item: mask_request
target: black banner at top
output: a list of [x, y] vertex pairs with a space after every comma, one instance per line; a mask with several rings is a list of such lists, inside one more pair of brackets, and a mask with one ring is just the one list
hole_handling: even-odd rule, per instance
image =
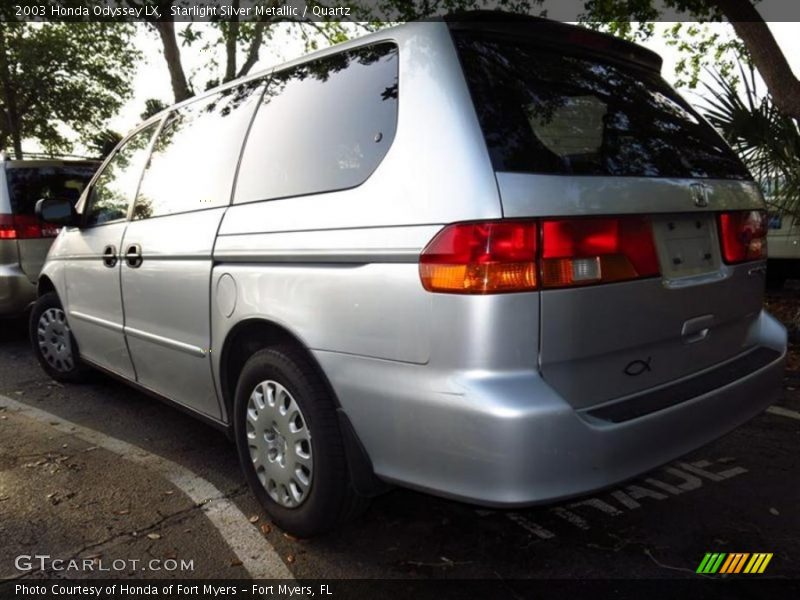
[[159, 21], [196, 22], [229, 21], [284, 21], [395, 22], [436, 19], [447, 13], [472, 10], [498, 10], [535, 15], [562, 21], [578, 21], [593, 15], [598, 20], [635, 21], [712, 21], [733, 20], [800, 21], [800, 2], [793, 0], [752, 0], [757, 12], [737, 10], [740, 16], [724, 15], [720, 9], [722, 0], [430, 0], [4, 0], [0, 9], [0, 21], [79, 22], [132, 22]]

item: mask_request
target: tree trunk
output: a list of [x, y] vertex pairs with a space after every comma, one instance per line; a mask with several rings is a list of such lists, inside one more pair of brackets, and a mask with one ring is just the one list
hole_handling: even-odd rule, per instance
[[254, 35], [249, 47], [246, 58], [237, 76], [240, 77], [246, 75], [258, 61], [260, 48], [263, 42], [265, 29], [268, 25], [266, 21], [258, 21], [255, 26]]
[[179, 47], [176, 39], [174, 21], [159, 21], [151, 23], [157, 30], [162, 42], [165, 57], [170, 75], [173, 92], [176, 102], [180, 102], [192, 96], [193, 95], [189, 88], [182, 65]]
[[5, 24], [0, 24], [0, 83], [2, 83], [2, 88], [3, 102], [6, 108], [5, 113], [7, 124], [7, 130], [12, 140], [15, 157], [18, 159], [23, 159], [22, 145], [21, 126], [17, 105], [16, 92], [11, 81], [10, 69], [8, 61], [6, 37], [5, 34]]
[[237, 12], [234, 20], [228, 23], [225, 42], [226, 50], [226, 70], [223, 82], [227, 82], [233, 80], [236, 76], [236, 62], [237, 44], [239, 32], [238, 11], [240, 4], [239, 0], [233, 0], [232, 6]]
[[756, 68], [766, 84], [775, 105], [783, 114], [800, 120], [800, 81], [793, 73], [784, 55], [767, 25], [750, 0], [713, 0], [713, 2], [732, 25], [736, 33], [744, 43]]

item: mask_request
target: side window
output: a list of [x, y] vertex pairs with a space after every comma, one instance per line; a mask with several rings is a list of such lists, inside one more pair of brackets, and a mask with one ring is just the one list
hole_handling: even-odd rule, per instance
[[156, 141], [139, 190], [133, 213], [134, 220], [228, 205], [236, 167], [245, 134], [263, 87], [263, 81], [254, 81], [232, 88], [182, 107], [170, 114]]
[[244, 202], [346, 189], [363, 183], [381, 162], [394, 138], [397, 121], [398, 89], [398, 49], [393, 43], [381, 43], [310, 62], [275, 74], [270, 81], [248, 137], [239, 174], [235, 202]]
[[89, 226], [126, 218], [129, 206], [135, 195], [146, 159], [150, 143], [158, 124], [154, 123], [134, 135], [120, 148], [95, 181], [88, 199], [85, 224]]

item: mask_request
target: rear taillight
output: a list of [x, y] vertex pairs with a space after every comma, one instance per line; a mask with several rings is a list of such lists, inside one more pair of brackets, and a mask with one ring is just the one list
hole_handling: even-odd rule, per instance
[[767, 258], [767, 242], [768, 224], [767, 213], [763, 211], [732, 211], [719, 214], [719, 231], [723, 258], [727, 264], [733, 264]]
[[650, 222], [641, 216], [629, 217], [560, 219], [543, 221], [541, 268], [543, 287], [562, 287], [604, 282], [615, 282], [659, 275], [660, 270]]
[[455, 224], [446, 227], [435, 236], [420, 255], [420, 275], [425, 289], [437, 292], [476, 294], [528, 291], [542, 287], [551, 288], [621, 281], [658, 275], [660, 271], [650, 223], [646, 218], [630, 217], [499, 221]]
[[42, 223], [36, 216], [28, 215], [0, 215], [0, 239], [32, 239], [39, 238], [54, 237], [58, 235], [59, 228], [51, 225]]
[[538, 231], [537, 224], [532, 221], [499, 221], [492, 222], [453, 224], [438, 233], [420, 255], [420, 274], [423, 285], [428, 291], [469, 294], [482, 294], [525, 291], [537, 288], [536, 256]]

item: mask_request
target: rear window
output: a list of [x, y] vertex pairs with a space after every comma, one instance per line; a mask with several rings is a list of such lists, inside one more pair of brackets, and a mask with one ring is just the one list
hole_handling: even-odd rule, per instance
[[84, 188], [91, 178], [96, 168], [89, 165], [9, 168], [6, 172], [12, 210], [14, 214], [34, 215], [35, 203], [42, 198], [49, 198], [66, 199], [75, 204], [79, 198]]
[[746, 168], [715, 131], [700, 119], [692, 108], [655, 73], [604, 60], [599, 56], [572, 54], [524, 41], [473, 33], [453, 32], [467, 80], [495, 169], [500, 171], [579, 175], [751, 179]]

